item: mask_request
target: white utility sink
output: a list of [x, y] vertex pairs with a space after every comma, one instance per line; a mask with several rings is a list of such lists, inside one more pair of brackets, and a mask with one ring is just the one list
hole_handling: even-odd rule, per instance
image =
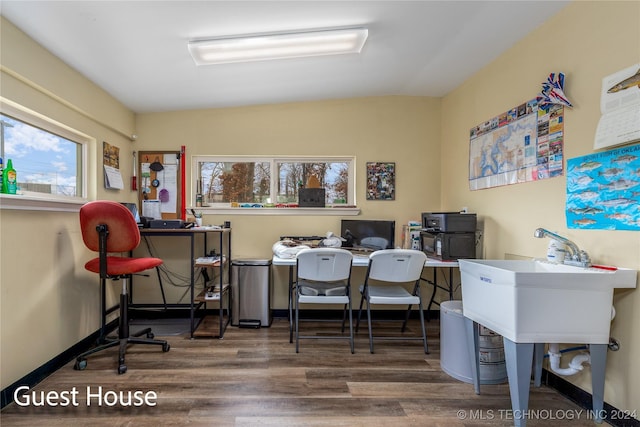
[[612, 312], [613, 288], [636, 288], [636, 270], [620, 268], [614, 270], [598, 268], [586, 268], [552, 263], [540, 260], [459, 260], [462, 286], [463, 312], [464, 316], [493, 330], [504, 337], [516, 343], [582, 343], [605, 344], [609, 342], [609, 334]]
[[463, 307], [470, 358], [475, 362], [472, 367], [475, 392], [480, 395], [478, 329], [476, 323], [486, 326], [503, 336], [505, 355], [515, 426], [525, 427], [532, 366], [534, 367], [534, 385], [539, 386], [541, 382], [544, 343], [580, 343], [589, 344], [590, 363], [591, 367], [593, 420], [598, 423], [602, 421], [607, 347], [611, 322], [613, 293], [613, 288], [636, 288], [637, 271], [626, 269], [587, 268], [551, 263], [539, 260], [524, 261], [516, 260], [458, 260], [461, 274]]

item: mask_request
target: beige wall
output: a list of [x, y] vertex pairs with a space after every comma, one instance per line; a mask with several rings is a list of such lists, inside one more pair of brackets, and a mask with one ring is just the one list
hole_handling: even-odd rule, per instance
[[[176, 150], [184, 143], [187, 148], [187, 176], [190, 176], [192, 155], [307, 155], [356, 156], [356, 200], [362, 214], [356, 218], [396, 220], [396, 240], [399, 245], [401, 225], [420, 217], [420, 211], [439, 208], [439, 181], [440, 99], [413, 97], [382, 97], [371, 98], [222, 109], [146, 114], [137, 116], [137, 130], [139, 138], [135, 146], [142, 150]], [[340, 232], [340, 216], [329, 216], [204, 215], [204, 223], [219, 224], [230, 219], [233, 229], [232, 240], [233, 258], [271, 258], [272, 246], [281, 235], [324, 235], [327, 231]], [[395, 201], [365, 201], [365, 164], [369, 161], [396, 161], [397, 192]], [[274, 308], [286, 309], [286, 271], [275, 267]], [[157, 297], [152, 285], [143, 284], [142, 289]], [[156, 239], [161, 254], [169, 254]], [[182, 292], [169, 288], [168, 293]]]
[[[99, 326], [99, 311], [98, 284], [95, 275], [85, 272], [83, 265], [92, 256], [84, 248], [79, 229], [77, 212], [59, 212], [27, 211], [0, 209], [0, 359], [1, 387], [5, 388], [97, 330]], [[136, 119], [133, 114], [100, 89], [36, 44], [2, 17], [0, 40], [2, 72], [0, 76], [0, 95], [5, 98], [69, 126], [96, 139], [89, 147], [89, 194], [91, 198], [103, 198], [117, 200], [135, 200], [135, 193], [130, 191], [110, 192], [104, 190], [101, 167], [101, 149], [103, 140], [120, 147], [123, 153], [122, 166], [127, 171], [132, 169], [131, 142], [122, 135], [132, 131]], [[109, 296], [114, 302], [118, 292], [116, 288]], [[19, 173], [19, 160], [14, 162]]]
[[[363, 218], [395, 219], [399, 226], [423, 211], [439, 209], [456, 210], [464, 206], [477, 213], [485, 228], [483, 242], [485, 257], [542, 256], [548, 242], [532, 238], [533, 230], [540, 225], [567, 235], [590, 252], [595, 261], [640, 269], [640, 237], [637, 232], [567, 230], [564, 221], [565, 177], [474, 192], [468, 190], [468, 132], [471, 127], [536, 95], [548, 72], [561, 71], [567, 73], [567, 92], [576, 107], [566, 112], [565, 154], [569, 158], [592, 153], [593, 136], [599, 115], [599, 92], [602, 76], [640, 61], [640, 4], [636, 2], [576, 2], [443, 99], [386, 97], [215, 110], [204, 110], [141, 115], [137, 117], [2, 20], [2, 95], [95, 137], [97, 143], [92, 152], [93, 191], [99, 199], [135, 200], [131, 191], [107, 192], [102, 188], [99, 149], [103, 140], [119, 146], [124, 154], [130, 150], [175, 149], [186, 144], [188, 157], [198, 154], [355, 155], [357, 159], [358, 202]], [[2, 384], [4, 388], [96, 330], [98, 323], [98, 288], [96, 279], [81, 267], [89, 255], [81, 245], [76, 213], [23, 212], [0, 210], [1, 268], [0, 283]], [[623, 343], [620, 352], [609, 354], [605, 400], [620, 409], [640, 408], [640, 368], [632, 362], [640, 359], [638, 291], [616, 292], [615, 302], [618, 313], [611, 333]], [[340, 217], [211, 216], [205, 222], [232, 220], [234, 257], [269, 257], [272, 242], [282, 233], [314, 234], [337, 229]], [[364, 163], [368, 161], [395, 161], [398, 167], [396, 202], [368, 202], [364, 200]], [[277, 308], [285, 307], [284, 273], [276, 268]], [[53, 92], [54, 98], [7, 74], [7, 69]], [[569, 380], [590, 391], [588, 371]], [[122, 155], [122, 170], [131, 170], [130, 156]], [[136, 129], [141, 138], [132, 145], [126, 137]], [[180, 253], [166, 253], [169, 262]]]
[[[468, 191], [468, 162], [469, 130], [474, 126], [536, 96], [549, 73], [563, 71], [566, 75], [565, 90], [575, 108], [565, 110], [565, 160], [592, 153], [595, 130], [600, 116], [599, 102], [602, 77], [640, 62], [640, 2], [604, 2], [574, 2], [532, 34], [444, 98], [442, 105], [442, 183], [442, 209], [453, 209], [465, 206], [478, 213], [485, 226], [483, 244], [486, 258], [504, 258], [511, 255], [544, 257], [548, 240], [533, 238], [535, 228], [544, 227], [568, 237], [589, 252], [595, 262], [640, 269], [640, 233], [629, 231], [610, 231], [566, 229], [565, 208], [566, 181], [564, 176], [546, 180], [477, 191]], [[615, 293], [616, 317], [612, 325], [612, 335], [621, 341], [621, 351], [608, 353], [605, 400], [618, 408], [631, 410], [640, 408], [640, 339], [640, 291], [624, 290]], [[590, 391], [590, 369], [568, 380]]]

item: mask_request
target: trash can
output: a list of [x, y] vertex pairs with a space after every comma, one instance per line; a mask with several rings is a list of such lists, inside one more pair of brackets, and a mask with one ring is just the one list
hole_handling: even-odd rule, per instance
[[272, 280], [270, 259], [240, 259], [231, 261], [232, 271], [232, 326], [257, 328], [270, 326], [272, 321], [271, 306]]
[[[441, 369], [450, 376], [464, 382], [473, 383], [471, 364], [464, 322], [462, 301], [443, 301], [440, 306], [440, 317]], [[502, 337], [487, 328], [481, 326], [479, 339], [480, 379], [480, 384], [499, 384], [507, 381], [506, 366], [502, 341]]]

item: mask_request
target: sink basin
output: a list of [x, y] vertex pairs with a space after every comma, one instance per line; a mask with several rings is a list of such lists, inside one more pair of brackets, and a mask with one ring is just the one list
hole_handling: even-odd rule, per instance
[[608, 344], [612, 310], [613, 288], [636, 288], [636, 270], [622, 269], [583, 268], [537, 260], [459, 260], [462, 285], [463, 313], [465, 317], [485, 326], [516, 343], [579, 343]]

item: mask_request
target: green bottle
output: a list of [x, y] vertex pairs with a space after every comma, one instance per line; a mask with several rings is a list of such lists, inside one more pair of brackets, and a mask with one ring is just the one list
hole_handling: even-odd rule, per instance
[[7, 194], [16, 194], [17, 190], [17, 175], [16, 171], [13, 167], [11, 159], [7, 159], [7, 167], [3, 171], [3, 185], [4, 189]]

